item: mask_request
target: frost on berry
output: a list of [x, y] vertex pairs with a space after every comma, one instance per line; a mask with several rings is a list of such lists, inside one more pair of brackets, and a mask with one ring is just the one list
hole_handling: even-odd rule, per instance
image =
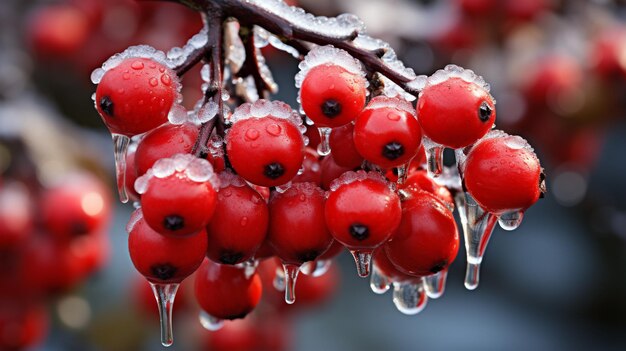
[[406, 112], [416, 117], [416, 111], [412, 104], [408, 101], [404, 99], [400, 98], [394, 98], [386, 96], [381, 95], [373, 98], [366, 106], [364, 110], [386, 108], [391, 108]]
[[196, 157], [190, 154], [177, 154], [169, 158], [165, 158], [158, 160], [148, 172], [135, 180], [135, 190], [140, 194], [144, 194], [148, 189], [150, 181], [153, 177], [161, 178], [165, 178], [174, 174], [178, 173], [191, 181], [199, 183], [210, 182], [214, 190], [219, 188], [219, 180], [217, 176], [214, 172], [211, 164], [207, 160]]
[[[294, 183], [290, 182], [289, 186], [281, 192], [277, 192], [283, 194], [280, 196], [291, 196], [300, 195], [302, 200], [305, 196], [311, 196], [317, 193], [326, 199], [328, 193], [312, 182]], [[275, 193], [272, 193], [272, 197], [270, 198], [270, 202], [272, 202]]]
[[247, 184], [245, 180], [239, 176], [235, 174], [234, 174], [230, 171], [223, 171], [218, 174], [219, 181], [221, 190], [222, 189], [232, 186], [233, 187], [242, 187], [247, 186]]
[[[353, 57], [347, 52], [329, 45], [325, 46], [319, 46], [314, 48], [305, 56], [304, 60], [300, 62], [299, 67], [300, 71], [295, 75], [295, 83], [297, 88], [301, 88], [302, 84], [308, 73], [313, 68], [322, 65], [328, 64], [337, 65], [343, 68], [347, 71], [356, 75], [360, 76], [365, 80], [366, 72], [364, 70], [360, 61]], [[368, 87], [368, 82], [365, 81], [365, 86]]]
[[140, 207], [139, 209], [137, 209], [132, 213], [126, 226], [126, 230], [128, 234], [129, 233], [133, 230], [135, 226], [143, 217], [143, 213]]
[[[475, 143], [474, 146], [479, 145], [480, 143], [490, 139], [503, 139], [504, 144], [511, 149], [514, 150], [524, 149], [528, 151], [531, 156], [535, 159], [538, 164], [540, 163], [538, 158], [531, 145], [523, 138], [519, 136], [515, 135], [510, 135], [503, 131], [499, 130], [491, 130], [482, 138]], [[465, 163], [468, 154], [473, 146], [468, 148], [459, 150], [456, 151], [456, 156], [459, 167], [459, 170], [463, 173], [465, 169]]]
[[[437, 70], [435, 73], [428, 77], [422, 76], [417, 77], [414, 81], [410, 82], [409, 86], [421, 91], [427, 87], [442, 83], [452, 78], [459, 78], [469, 83], [472, 83], [485, 90], [486, 94], [490, 92], [490, 85], [484, 80], [482, 76], [478, 75], [471, 69], [465, 69], [456, 65], [451, 64], [446, 66], [443, 70]], [[494, 105], [497, 101], [490, 95]]]
[[345, 185], [353, 183], [359, 181], [367, 180], [371, 180], [378, 181], [385, 184], [393, 191], [393, 184], [389, 183], [381, 173], [375, 172], [367, 172], [363, 170], [358, 170], [357, 172], [349, 171], [344, 173], [339, 177], [332, 181], [330, 185], [330, 191], [333, 192]]
[[239, 121], [251, 118], [258, 118], [271, 117], [288, 120], [295, 125], [299, 129], [302, 134], [307, 130], [299, 114], [292, 109], [289, 105], [281, 101], [272, 101], [261, 99], [251, 103], [245, 103], [236, 108], [228, 120], [233, 124]]

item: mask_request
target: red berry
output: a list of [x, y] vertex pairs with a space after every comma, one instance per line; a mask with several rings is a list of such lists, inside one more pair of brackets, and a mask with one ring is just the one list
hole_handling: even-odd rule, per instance
[[295, 120], [300, 120], [287, 104], [280, 102], [259, 100], [253, 104], [246, 104], [239, 106], [231, 118], [234, 122], [226, 137], [226, 147], [229, 160], [232, 166], [238, 174], [253, 184], [269, 187], [284, 184], [295, 177], [302, 164], [304, 156], [304, 140]]
[[346, 172], [351, 171], [352, 168], [343, 167], [338, 165], [334, 160], [333, 153], [323, 158], [320, 163], [322, 175], [321, 184], [322, 189], [329, 190], [332, 182], [337, 178]]
[[376, 269], [381, 273], [387, 278], [394, 282], [405, 282], [409, 281], [417, 283], [421, 280], [421, 277], [410, 275], [403, 272], [397, 269], [389, 259], [387, 255], [383, 246], [375, 250], [373, 257], [373, 263]]
[[403, 202], [402, 217], [401, 223], [391, 239], [386, 244], [384, 248], [388, 258], [400, 271], [413, 276], [423, 276], [437, 273], [447, 268], [455, 259], [459, 248], [459, 237], [457, 227], [451, 211], [438, 199], [432, 194], [425, 192], [415, 193], [410, 199]]
[[461, 148], [472, 144], [485, 135], [492, 127], [496, 117], [494, 100], [486, 89], [473, 82], [468, 82], [461, 78], [453, 76], [440, 83], [426, 86], [422, 91], [418, 100], [417, 109], [418, 119], [424, 135], [437, 143], [450, 148]]
[[414, 193], [422, 191], [428, 192], [434, 195], [445, 204], [449, 207], [454, 208], [454, 200], [449, 190], [444, 186], [438, 184], [430, 177], [428, 175], [427, 171], [423, 170], [417, 170], [410, 174], [405, 182], [402, 186], [402, 189], [410, 196]]
[[108, 220], [111, 206], [109, 194], [98, 179], [84, 173], [70, 175], [66, 177], [59, 183], [44, 192], [41, 201], [42, 220], [45, 228], [54, 236], [57, 241], [64, 243], [78, 236], [92, 233], [104, 227]]
[[365, 80], [361, 75], [349, 71], [343, 67], [335, 64], [328, 63], [311, 68], [306, 74], [301, 86], [300, 95], [302, 107], [307, 116], [319, 127], [336, 127], [344, 125], [354, 120], [364, 107], [366, 96], [366, 89]]
[[417, 153], [421, 144], [422, 135], [420, 126], [414, 114], [412, 105], [408, 102], [399, 98], [391, 98], [380, 96], [372, 99], [363, 112], [357, 117], [354, 128], [354, 144], [360, 155], [370, 162], [385, 168], [389, 168], [403, 165], [410, 161]]
[[190, 236], [182, 237], [174, 237], [161, 235], [148, 226], [140, 210], [136, 210], [132, 215], [127, 228], [129, 233], [128, 247], [131, 259], [136, 269], [152, 283], [179, 283], [194, 272], [201, 264], [205, 256], [207, 248], [207, 236], [204, 230]]
[[295, 177], [291, 182], [296, 183], [312, 182], [318, 185], [321, 185], [322, 176], [321, 171], [321, 167], [317, 152], [309, 147], [306, 147], [304, 159], [302, 165], [303, 171]]
[[0, 306], [0, 349], [9, 351], [32, 349], [43, 341], [49, 329], [49, 325], [48, 316], [46, 308], [38, 303], [32, 302], [25, 304], [20, 304], [3, 302]]
[[262, 196], [252, 188], [240, 177], [224, 171], [219, 175], [221, 188], [218, 194], [217, 203], [213, 218], [207, 226], [209, 242], [207, 257], [216, 262], [223, 264], [235, 264], [243, 262], [251, 258], [266, 238], [269, 218], [268, 206]]
[[300, 265], [305, 262], [313, 261], [331, 247], [333, 239], [326, 226], [324, 214], [325, 192], [313, 183], [296, 183], [283, 193], [274, 192], [269, 202], [270, 216], [270, 222], [268, 234], [268, 238], [275, 253], [284, 263]]
[[245, 269], [241, 269], [230, 265], [221, 265], [206, 259], [195, 276], [195, 296], [201, 308], [210, 315], [216, 318], [230, 320], [242, 318], [246, 317], [256, 306], [260, 300], [262, 291], [262, 285], [260, 277], [257, 272], [248, 276]]
[[28, 22], [28, 34], [31, 44], [36, 52], [42, 55], [63, 58], [68, 58], [76, 53], [85, 42], [88, 37], [90, 24], [86, 15], [75, 6], [63, 4], [59, 4], [45, 7], [36, 12]]
[[491, 213], [500, 214], [504, 212], [525, 210], [536, 202], [545, 190], [543, 174], [539, 161], [533, 151], [525, 140], [518, 136], [511, 136], [497, 131], [493, 133], [494, 137], [487, 138], [479, 142], [471, 149], [463, 166], [463, 173], [464, 183], [468, 191], [480, 206]]
[[127, 58], [118, 65], [106, 71], [97, 87], [96, 94], [96, 107], [104, 122], [112, 133], [130, 136], [147, 132], [159, 126], [167, 121], [169, 112], [177, 96], [177, 77], [175, 73], [161, 63], [145, 58]]
[[354, 141], [354, 124], [349, 123], [344, 126], [333, 128], [329, 138], [329, 142], [334, 161], [337, 165], [351, 169], [358, 167], [360, 167], [364, 159], [357, 150]]
[[347, 172], [331, 184], [331, 191], [326, 203], [325, 210], [326, 223], [334, 238], [350, 249], [374, 249], [387, 241], [400, 222], [401, 214], [400, 199], [388, 186], [384, 179], [376, 173], [357, 172]]
[[142, 195], [141, 201], [146, 222], [155, 230], [162, 234], [178, 236], [192, 234], [204, 228], [212, 218], [217, 202], [217, 190], [219, 182], [209, 162], [195, 157], [189, 154], [177, 154], [173, 158], [161, 159], [143, 176], [136, 181], [136, 190]]
[[149, 132], [142, 138], [137, 147], [135, 160], [137, 175], [140, 176], [146, 173], [159, 159], [171, 157], [179, 153], [185, 154], [191, 152], [199, 133], [198, 127], [190, 123], [186, 123], [179, 125], [165, 124]]
[[34, 225], [33, 221], [34, 209], [28, 189], [21, 183], [16, 182], [4, 184], [0, 189], [0, 249], [6, 249], [14, 247], [28, 240]]

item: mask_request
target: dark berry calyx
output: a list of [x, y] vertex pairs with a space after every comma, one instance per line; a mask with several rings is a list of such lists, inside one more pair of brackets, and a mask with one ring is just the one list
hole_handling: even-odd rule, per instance
[[394, 160], [400, 157], [404, 154], [404, 149], [403, 145], [397, 142], [390, 142], [383, 147], [382, 155], [386, 158], [390, 160]]
[[164, 263], [166, 264], [157, 264], [152, 266], [151, 268], [151, 272], [153, 276], [154, 277], [158, 279], [158, 280], [165, 281], [172, 279], [175, 275], [177, 271], [177, 268], [172, 265], [168, 263]]
[[163, 223], [164, 228], [171, 231], [175, 231], [183, 228], [184, 226], [184, 218], [178, 215], [169, 215], [164, 218]]
[[490, 107], [486, 101], [483, 101], [479, 108], [478, 114], [479, 118], [482, 122], [485, 122], [489, 120], [491, 116], [492, 112], [492, 108]]
[[365, 225], [359, 223], [355, 223], [350, 226], [349, 231], [351, 235], [351, 236], [360, 241], [367, 239], [369, 236], [369, 228]]
[[269, 178], [272, 179], [276, 179], [283, 175], [285, 172], [284, 167], [279, 163], [275, 162], [265, 166], [264, 171], [264, 175]]
[[439, 272], [443, 270], [448, 264], [448, 260], [444, 260], [437, 263], [430, 268], [430, 272], [434, 274]]
[[314, 250], [312, 250], [308, 251], [302, 252], [297, 255], [298, 260], [300, 260], [302, 262], [306, 262], [313, 261], [318, 257], [320, 253], [318, 251]]
[[243, 258], [243, 254], [239, 252], [236, 252], [228, 250], [223, 250], [220, 254], [219, 260], [221, 264], [233, 265], [237, 263]]
[[342, 109], [342, 108], [341, 104], [337, 101], [333, 99], [327, 99], [321, 106], [322, 112], [326, 117], [333, 118], [337, 116], [341, 113]]
[[111, 117], [113, 117], [114, 111], [114, 105], [112, 100], [107, 96], [103, 96], [105, 97], [102, 97], [99, 104], [102, 111], [106, 114]]

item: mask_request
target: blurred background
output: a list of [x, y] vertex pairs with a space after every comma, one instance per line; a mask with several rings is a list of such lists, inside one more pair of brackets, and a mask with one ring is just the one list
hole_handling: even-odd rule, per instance
[[[463, 285], [465, 258], [462, 250], [450, 270], [446, 294], [416, 316], [404, 316], [394, 309], [390, 294], [379, 296], [370, 292], [368, 280], [357, 277], [352, 259], [344, 252], [329, 275], [312, 287], [300, 305], [277, 307], [271, 285], [265, 286], [263, 306], [245, 321], [229, 323], [215, 334], [200, 328], [189, 282], [184, 283], [176, 305], [173, 350], [410, 350], [448, 350], [454, 348], [491, 350], [626, 349], [626, 3], [616, 0], [341, 0], [297, 0], [297, 4], [318, 15], [332, 16], [345, 12], [355, 13], [366, 23], [369, 34], [389, 42], [403, 61], [419, 74], [430, 74], [451, 62], [474, 70], [489, 82], [497, 102], [497, 128], [525, 137], [534, 147], [547, 172], [548, 195], [528, 211], [520, 229], [510, 233], [496, 228], [482, 268], [482, 283], [476, 291], [466, 291]], [[0, 233], [0, 266], [9, 277], [0, 281], [0, 350], [160, 350], [156, 307], [146, 282], [136, 273], [128, 256], [125, 226], [133, 207], [118, 203], [114, 189], [113, 144], [93, 105], [90, 73], [112, 55], [131, 45], [148, 44], [165, 51], [183, 44], [203, 26], [197, 13], [172, 3], [123, 0], [2, 0], [0, 7]], [[287, 54], [266, 46], [263, 51], [281, 91], [274, 97], [296, 106], [296, 91], [293, 80], [298, 63]], [[198, 68], [185, 75], [183, 95], [189, 109], [201, 95]], [[90, 217], [77, 222], [67, 219], [85, 212]]]

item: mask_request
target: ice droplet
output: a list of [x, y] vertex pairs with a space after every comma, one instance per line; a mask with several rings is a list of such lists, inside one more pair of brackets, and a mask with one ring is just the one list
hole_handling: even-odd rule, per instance
[[434, 274], [430, 275], [423, 278], [423, 282], [425, 290], [429, 298], [436, 299], [442, 296], [444, 292], [447, 278], [448, 270], [446, 269]]
[[370, 272], [370, 267], [372, 256], [372, 249], [359, 249], [357, 250], [350, 250], [351, 253], [355, 261], [358, 275], [363, 278], [368, 277]]
[[331, 150], [330, 146], [330, 142], [329, 140], [332, 129], [327, 127], [320, 127], [318, 129], [320, 136], [320, 142], [317, 148], [317, 151], [320, 156], [326, 156], [330, 154]]
[[277, 267], [276, 269], [274, 278], [272, 284], [274, 288], [278, 291], [285, 291], [286, 288], [285, 275], [284, 269], [281, 267]]
[[217, 115], [219, 108], [218, 104], [212, 100], [208, 100], [210, 101], [202, 107], [198, 112], [197, 118], [198, 118], [199, 123], [205, 123], [211, 120]]
[[374, 293], [379, 294], [384, 294], [390, 289], [391, 283], [390, 279], [388, 278], [377, 269], [375, 265], [374, 266], [371, 273], [370, 280], [370, 288]]
[[508, 231], [512, 231], [518, 228], [521, 224], [523, 219], [524, 213], [523, 211], [511, 211], [501, 214], [498, 218], [498, 222], [501, 228]]
[[205, 329], [209, 331], [216, 331], [222, 328], [224, 324], [224, 320], [214, 317], [202, 310], [199, 313], [199, 319], [201, 326]]
[[162, 284], [149, 282], [158, 305], [160, 319], [161, 341], [163, 346], [168, 347], [173, 344], [172, 316], [173, 306], [177, 291], [179, 287], [179, 284]]
[[311, 262], [306, 262], [301, 266], [300, 271], [304, 274], [314, 277], [319, 277], [323, 275], [328, 272], [328, 271], [332, 265], [332, 260], [318, 260]]
[[168, 121], [172, 124], [179, 125], [184, 123], [187, 122], [188, 116], [187, 110], [186, 110], [184, 106], [178, 104], [174, 104], [171, 108], [168, 114]]
[[114, 145], [114, 155], [116, 174], [117, 185], [119, 197], [122, 203], [127, 203], [129, 199], [128, 195], [126, 191], [126, 170], [127, 166], [126, 163], [126, 159], [128, 148], [130, 144], [130, 138], [126, 136], [118, 134], [113, 134], [112, 137]]
[[287, 264], [283, 263], [284, 274], [285, 278], [285, 302], [288, 304], [292, 304], [296, 301], [295, 291], [296, 283], [300, 267], [294, 264]]
[[431, 140], [423, 136], [423, 144], [426, 152], [427, 160], [427, 167], [428, 175], [434, 178], [438, 177], [442, 173], [443, 169], [443, 159], [444, 147], [440, 145], [435, 143]]
[[422, 311], [426, 306], [428, 299], [424, 288], [421, 282], [417, 283], [411, 282], [393, 282], [393, 301], [398, 311], [406, 315], [415, 315]]
[[396, 184], [399, 186], [405, 183], [408, 176], [408, 169], [410, 164], [410, 160], [408, 163], [398, 166], [397, 169], [398, 178]]
[[480, 267], [487, 245], [497, 221], [497, 217], [489, 212], [485, 212], [475, 201], [468, 192], [464, 196], [460, 195], [455, 197], [459, 211], [464, 233], [467, 262], [467, 267], [465, 281], [465, 287], [469, 290], [473, 290], [477, 288], [479, 283], [479, 275]]

